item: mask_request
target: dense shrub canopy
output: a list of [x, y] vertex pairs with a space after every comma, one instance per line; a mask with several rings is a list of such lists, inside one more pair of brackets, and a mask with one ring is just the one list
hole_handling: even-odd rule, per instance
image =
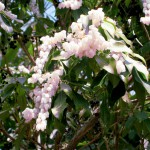
[[0, 5], [0, 82], [0, 149], [4, 150], [9, 149], [37, 149], [72, 150], [76, 149], [83, 150], [108, 150], [112, 149], [117, 150], [133, 149], [142, 150], [149, 147], [150, 135], [150, 84], [149, 80], [150, 58], [150, 4], [149, 0], [138, 1], [132, 0], [66, 0], [62, 1], [52, 0], [1, 0]]

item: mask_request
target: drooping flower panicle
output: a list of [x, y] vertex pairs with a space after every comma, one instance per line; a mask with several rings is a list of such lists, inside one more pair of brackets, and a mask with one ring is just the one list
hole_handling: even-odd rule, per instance
[[145, 24], [148, 25], [150, 25], [150, 0], [143, 0], [143, 11], [145, 15], [145, 17], [141, 17], [140, 21]]

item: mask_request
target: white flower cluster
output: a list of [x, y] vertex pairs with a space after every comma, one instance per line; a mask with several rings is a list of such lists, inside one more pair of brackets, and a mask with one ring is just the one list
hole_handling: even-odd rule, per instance
[[33, 69], [35, 73], [33, 74], [31, 78], [28, 79], [28, 83], [36, 83], [38, 80], [41, 84], [43, 81], [42, 71], [43, 69], [45, 64], [48, 60], [48, 57], [50, 52], [53, 46], [54, 48], [55, 46], [66, 38], [66, 31], [62, 30], [64, 31], [58, 32], [60, 33], [55, 33], [54, 37], [52, 37], [46, 36], [41, 38], [41, 41], [44, 43], [40, 46], [39, 46], [38, 50], [40, 51], [39, 54], [39, 58], [36, 59], [36, 67], [35, 65]]
[[33, 74], [31, 78], [28, 79], [28, 83], [34, 83], [39, 82], [41, 86], [37, 86], [30, 94], [31, 98], [33, 99], [35, 104], [35, 108], [33, 109], [27, 108], [24, 110], [22, 114], [26, 121], [27, 122], [31, 121], [33, 118], [36, 119], [36, 129], [37, 131], [42, 130], [42, 131], [45, 130], [47, 124], [47, 120], [45, 120], [49, 117], [49, 113], [48, 111], [51, 106], [51, 99], [55, 94], [58, 88], [59, 83], [60, 81], [60, 77], [63, 73], [63, 72], [62, 68], [59, 69], [52, 72], [51, 74], [47, 72], [43, 74], [42, 75], [42, 71], [46, 62], [47, 62], [49, 54], [52, 48], [53, 47], [57, 45], [57, 43], [61, 42], [66, 36], [66, 31], [62, 31], [58, 33], [55, 33], [55, 36], [53, 37], [46, 36], [41, 38], [41, 41], [43, 41], [43, 43], [39, 48], [39, 58], [36, 59], [36, 64], [33, 69], [35, 73]]
[[42, 75], [43, 79], [43, 83], [42, 83], [39, 88], [38, 85], [30, 94], [31, 98], [33, 99], [35, 104], [35, 108], [33, 109], [27, 108], [22, 112], [23, 116], [24, 117], [26, 122], [28, 122], [32, 120], [34, 118], [36, 118], [36, 129], [37, 131], [41, 130], [44, 131], [46, 129], [47, 121], [46, 119], [49, 117], [49, 113], [48, 111], [50, 107], [51, 109], [51, 104], [52, 100], [51, 98], [55, 95], [56, 91], [57, 91], [60, 80], [60, 76], [63, 74], [63, 70], [61, 69], [57, 69], [59, 70], [56, 70], [50, 74], [51, 73], [46, 73]]
[[140, 21], [145, 24], [148, 25], [150, 24], [150, 0], [143, 0], [143, 11], [145, 15], [145, 17], [141, 17]]
[[29, 74], [30, 72], [31, 71], [24, 66], [22, 65], [21, 64], [18, 68], [19, 71], [25, 73]]
[[[17, 15], [12, 14], [11, 11], [4, 11], [5, 7], [3, 3], [1, 1], [0, 3], [0, 13], [2, 13], [8, 17], [12, 20], [14, 20], [20, 23], [24, 23], [22, 22], [24, 21], [17, 19]], [[12, 27], [5, 24], [0, 14], [0, 23], [1, 29], [2, 27], [5, 31], [10, 32], [14, 31], [13, 30], [13, 28]]]
[[59, 3], [58, 8], [60, 9], [65, 8], [69, 8], [73, 10], [79, 9], [82, 5], [82, 0], [64, 0], [63, 2]]
[[[83, 15], [81, 15], [77, 22], [73, 22], [71, 26], [72, 33], [68, 34], [66, 40], [67, 41], [62, 44], [64, 51], [61, 52], [61, 55], [66, 58], [68, 58], [73, 55], [80, 58], [84, 56], [91, 58], [92, 58], [96, 55], [96, 51], [99, 50], [104, 50], [108, 48], [109, 46], [109, 42], [107, 42], [98, 30], [97, 26], [101, 25], [102, 22], [104, 18], [104, 14], [101, 8], [98, 9], [89, 11], [87, 16]], [[88, 26], [89, 19], [90, 20], [92, 20], [92, 25]]]
[[118, 74], [120, 74], [126, 71], [125, 62], [124, 58], [123, 57], [122, 52], [116, 52], [112, 51], [111, 53], [111, 57], [115, 59], [116, 65], [116, 69]]
[[31, 0], [29, 4], [29, 6], [31, 10], [33, 13], [34, 14], [38, 17], [42, 17], [41, 16], [38, 5], [37, 4], [36, 0]]
[[[57, 46], [57, 48], [61, 50], [61, 56], [68, 58], [73, 55], [80, 58], [84, 56], [91, 58], [95, 56], [97, 50], [106, 50], [109, 45], [109, 44], [99, 32], [97, 27], [100, 25], [104, 18], [104, 13], [103, 13], [101, 8], [97, 10], [91, 10], [87, 16], [81, 15], [77, 22], [73, 22], [71, 26], [71, 28], [72, 32], [67, 35], [66, 36], [66, 31], [62, 31], [58, 33], [55, 33], [54, 37], [47, 36], [40, 38], [43, 43], [43, 44], [39, 46], [38, 51], [39, 49], [39, 58], [36, 59], [36, 64], [33, 68], [34, 72], [31, 78], [28, 79], [28, 83], [40, 83], [40, 86], [38, 86], [30, 93], [30, 97], [34, 100], [35, 105], [35, 109], [26, 108], [23, 112], [23, 116], [27, 122], [31, 121], [33, 118], [36, 119], [36, 129], [37, 131], [41, 130], [43, 131], [46, 127], [47, 123], [46, 119], [50, 116], [48, 111], [51, 107], [52, 98], [55, 94], [58, 87], [60, 81], [60, 77], [63, 73], [63, 72], [62, 68], [55, 71], [51, 73], [47, 72], [43, 74], [42, 71], [46, 62], [48, 61], [48, 57], [50, 52], [52, 48]], [[92, 25], [88, 26], [89, 20], [92, 20]]]
[[1, 2], [0, 3], [0, 11], [3, 11], [5, 9], [5, 5]]

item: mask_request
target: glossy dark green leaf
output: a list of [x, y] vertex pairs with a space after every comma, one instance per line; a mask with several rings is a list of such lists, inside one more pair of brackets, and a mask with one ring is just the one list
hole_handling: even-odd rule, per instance
[[15, 88], [15, 84], [9, 84], [5, 86], [2, 91], [1, 95], [2, 97], [1, 96], [2, 100], [2, 101], [6, 99], [7, 97], [11, 95]]
[[47, 27], [53, 27], [54, 25], [54, 21], [53, 23], [50, 19], [46, 18], [40, 18], [40, 22], [41, 21], [45, 24], [49, 26]]
[[105, 70], [101, 70], [93, 80], [91, 86], [92, 89], [93, 87], [98, 85], [102, 80], [103, 78], [104, 80], [104, 78], [107, 73]]
[[26, 107], [26, 103], [27, 103], [25, 89], [20, 85], [19, 84], [16, 90], [17, 92], [17, 101], [20, 107], [21, 111], [23, 111]]
[[137, 97], [137, 99], [139, 99], [142, 105], [144, 103], [146, 94], [145, 91], [147, 91], [150, 95], [150, 86], [149, 82], [143, 80], [140, 76], [138, 72], [134, 67], [132, 71], [134, 83], [134, 89], [136, 93]]
[[105, 126], [106, 125], [108, 127], [110, 123], [110, 119], [111, 115], [110, 117], [110, 112], [108, 104], [106, 99], [103, 99], [102, 103], [100, 107], [100, 115], [102, 120]]
[[137, 112], [136, 111], [135, 116], [138, 120], [140, 122], [141, 122], [147, 119], [148, 117], [147, 113], [145, 112]]
[[38, 0], [38, 4], [41, 15], [42, 14], [44, 13], [44, 1], [42, 0]]
[[19, 49], [10, 49], [12, 48], [8, 49], [6, 55], [3, 57], [2, 62], [2, 66], [4, 66], [4, 64], [11, 62], [13, 62], [17, 56], [18, 50]]
[[36, 34], [42, 36], [46, 35], [46, 29], [44, 28], [44, 24], [42, 24], [39, 20], [36, 25]]
[[24, 144], [24, 140], [23, 139], [27, 132], [26, 133], [27, 129], [27, 126], [25, 125], [20, 127], [18, 133], [19, 131], [17, 138], [14, 142], [15, 148], [16, 150], [20, 150], [21, 147], [25, 147], [23, 146]]
[[65, 109], [68, 105], [66, 102], [66, 98], [67, 98], [64, 92], [60, 92], [56, 100], [55, 100], [53, 108], [51, 109], [52, 113], [57, 119], [61, 120], [63, 116], [63, 113]]
[[5, 119], [9, 117], [9, 110], [2, 110], [4, 111], [0, 111], [0, 120], [5, 121]]
[[54, 125], [56, 129], [57, 129], [62, 133], [64, 133], [65, 129], [65, 125], [61, 122], [60, 123], [60, 119], [59, 121], [56, 117], [54, 120]]
[[131, 0], [125, 0], [125, 3], [126, 7], [130, 7], [129, 6], [131, 2]]
[[110, 96], [109, 101], [109, 105], [112, 106], [117, 102], [117, 100], [123, 96], [124, 96], [125, 92], [126, 91], [124, 82], [121, 80], [120, 80], [115, 88], [113, 88], [111, 93]]

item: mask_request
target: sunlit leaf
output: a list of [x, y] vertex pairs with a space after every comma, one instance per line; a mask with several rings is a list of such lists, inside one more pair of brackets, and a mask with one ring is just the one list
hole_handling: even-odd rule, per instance
[[51, 110], [53, 114], [56, 118], [61, 120], [63, 116], [64, 109], [66, 108], [68, 104], [66, 102], [66, 95], [62, 92], [60, 93], [59, 94], [56, 100], [55, 101], [54, 106]]

